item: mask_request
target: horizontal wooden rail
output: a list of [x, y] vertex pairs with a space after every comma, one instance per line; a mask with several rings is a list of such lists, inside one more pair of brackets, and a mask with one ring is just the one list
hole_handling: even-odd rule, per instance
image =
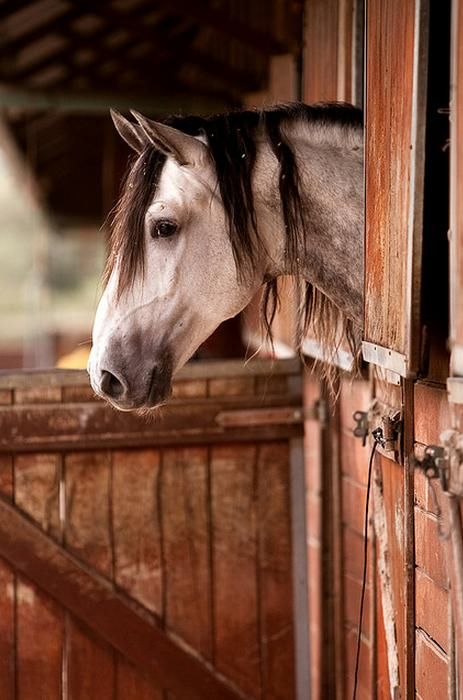
[[0, 496], [0, 554], [10, 565], [51, 596], [60, 604], [133, 663], [159, 686], [191, 700], [203, 700], [207, 698], [219, 698], [223, 700], [245, 700], [246, 696], [212, 668], [207, 661], [191, 654], [165, 631], [161, 630], [151, 615], [119, 593], [108, 580], [90, 569], [45, 534], [9, 502]]
[[[184, 402], [172, 402], [163, 408], [161, 413], [154, 418], [119, 412], [98, 401], [70, 404], [43, 404], [0, 408], [0, 452], [99, 449], [103, 448], [176, 444], [208, 444], [212, 442], [254, 441], [258, 439], [275, 440], [301, 436], [303, 429], [301, 420], [288, 419], [288, 415], [300, 410], [300, 397], [274, 397], [271, 402], [261, 400], [259, 408], [284, 406], [278, 422], [249, 421], [245, 424], [241, 421], [222, 421], [224, 408], [228, 414], [244, 409], [248, 411], [256, 406], [256, 397], [231, 400], [224, 399]], [[293, 406], [288, 410], [288, 403]]]
[[259, 361], [246, 365], [242, 362], [199, 362], [188, 365], [174, 381], [173, 396], [162, 409], [143, 415], [118, 411], [94, 396], [85, 372], [50, 372], [9, 374], [0, 375], [0, 452], [11, 452], [81, 450], [165, 445], [170, 444], [206, 444], [222, 442], [288, 439], [302, 435], [302, 385], [299, 362], [290, 361], [280, 362]]
[[[249, 377], [255, 376], [300, 375], [301, 371], [301, 362], [295, 358], [280, 360], [258, 359], [247, 362], [240, 360], [217, 360], [189, 362], [176, 374], [174, 382], [202, 379], [219, 378]], [[14, 389], [27, 386], [60, 386], [85, 385], [89, 383], [88, 375], [86, 370], [49, 369], [51, 370], [0, 370], [0, 389]]]

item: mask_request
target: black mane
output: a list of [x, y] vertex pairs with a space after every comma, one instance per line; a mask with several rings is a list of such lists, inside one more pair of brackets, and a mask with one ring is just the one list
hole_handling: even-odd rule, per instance
[[[227, 220], [230, 239], [239, 276], [251, 270], [261, 249], [256, 223], [252, 187], [252, 178], [256, 155], [256, 137], [264, 135], [279, 162], [279, 190], [286, 233], [286, 253], [289, 269], [297, 273], [296, 252], [305, 241], [304, 214], [301, 201], [297, 168], [292, 148], [283, 135], [282, 125], [289, 121], [322, 125], [337, 125], [345, 129], [362, 128], [362, 115], [360, 109], [344, 104], [322, 104], [309, 106], [301, 103], [292, 103], [259, 110], [244, 110], [204, 117], [194, 116], [171, 116], [164, 122], [190, 135], [206, 137], [214, 164]], [[150, 145], [135, 160], [128, 174], [115, 214], [111, 231], [110, 250], [106, 272], [107, 280], [117, 257], [124, 261], [119, 278], [119, 292], [130, 286], [138, 272], [143, 270], [144, 248], [144, 219], [146, 211], [156, 191], [166, 157]], [[276, 280], [268, 280], [264, 296], [264, 320], [268, 331], [276, 309], [278, 300]], [[320, 294], [309, 284], [305, 283], [304, 319], [300, 321], [303, 328], [321, 305]]]

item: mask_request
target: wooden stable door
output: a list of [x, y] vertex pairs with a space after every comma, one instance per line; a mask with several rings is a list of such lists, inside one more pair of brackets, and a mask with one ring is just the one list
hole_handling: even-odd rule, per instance
[[115, 700], [236, 700], [241, 699], [302, 700], [308, 697], [307, 612], [301, 382], [298, 362], [256, 362], [243, 367], [241, 363], [196, 363], [188, 367], [174, 384], [174, 397], [155, 419], [116, 412], [93, 397], [84, 372], [57, 372], [0, 376], [0, 700]]
[[423, 222], [425, 128], [426, 112], [428, 13], [426, 0], [369, 0], [366, 11], [366, 90], [365, 119], [366, 225], [365, 272], [365, 325], [363, 351], [365, 360], [393, 371], [404, 377], [414, 375], [419, 368], [421, 336], [420, 317]]

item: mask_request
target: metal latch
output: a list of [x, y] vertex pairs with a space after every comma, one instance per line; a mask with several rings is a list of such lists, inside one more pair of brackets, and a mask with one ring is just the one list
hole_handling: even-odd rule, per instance
[[353, 413], [353, 418], [356, 424], [353, 430], [354, 436], [362, 439], [362, 446], [366, 446], [366, 440], [368, 436], [369, 432], [369, 413], [366, 411], [362, 411], [358, 410]]
[[374, 439], [384, 451], [395, 451], [398, 447], [398, 442], [401, 425], [401, 416], [400, 412], [396, 412], [393, 416], [385, 415], [381, 416], [381, 425], [372, 431], [372, 435]]
[[425, 476], [429, 479], [434, 479], [439, 478], [441, 483], [442, 488], [445, 492], [447, 489], [448, 467], [448, 459], [445, 447], [431, 444], [425, 447], [422, 459], [414, 458], [414, 463], [416, 467], [422, 470]]
[[[399, 411], [392, 415], [383, 415], [380, 419], [380, 425], [377, 425], [378, 419], [377, 405], [375, 402], [372, 407], [368, 412], [359, 410], [354, 412], [353, 417], [356, 424], [353, 430], [354, 436], [362, 439], [362, 445], [365, 446], [368, 435], [370, 432], [376, 443], [385, 451], [395, 451], [397, 448], [397, 444], [400, 432], [401, 420], [401, 415]], [[372, 430], [370, 425], [378, 426]]]

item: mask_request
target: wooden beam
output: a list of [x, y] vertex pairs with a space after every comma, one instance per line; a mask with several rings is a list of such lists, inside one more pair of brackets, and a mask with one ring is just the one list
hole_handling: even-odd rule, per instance
[[209, 27], [229, 39], [237, 40], [241, 43], [266, 55], [286, 53], [291, 52], [291, 47], [284, 44], [268, 33], [259, 30], [230, 16], [227, 12], [200, 3], [187, 0], [168, 0], [165, 5], [168, 12], [190, 18], [203, 27]]
[[[0, 408], [0, 452], [23, 452], [27, 451], [101, 449], [144, 445], [195, 444], [206, 444], [224, 442], [286, 439], [301, 436], [303, 432], [303, 417], [301, 409], [301, 396], [285, 394], [278, 396], [254, 397], [256, 396], [179, 399], [172, 399], [160, 412], [154, 413], [150, 421], [133, 413], [116, 412], [102, 401], [93, 400], [76, 403], [57, 403], [9, 406]], [[247, 417], [244, 425], [242, 415]]]
[[29, 6], [33, 6], [35, 3], [30, 0], [8, 0], [2, 3], [0, 7], [0, 20], [5, 20], [8, 16], [12, 15]]
[[13, 85], [3, 84], [0, 88], [0, 107], [16, 107], [46, 110], [59, 110], [75, 113], [93, 113], [106, 112], [111, 107], [117, 108], [124, 111], [134, 108], [150, 113], [167, 114], [178, 112], [205, 114], [222, 110], [227, 107], [226, 101], [207, 96], [179, 94], [157, 94], [114, 92], [77, 92], [53, 90], [19, 89]]
[[[93, 32], [88, 38], [75, 38], [66, 48], [47, 55], [32, 65], [4, 76], [6, 80], [16, 82], [47, 68], [51, 65], [70, 62], [78, 49], [89, 47], [93, 49], [112, 31], [120, 29], [129, 32], [133, 35], [128, 41], [134, 45], [140, 41], [151, 42], [161, 60], [168, 59], [174, 60], [176, 55], [175, 40], [170, 36], [166, 36], [154, 27], [148, 27], [142, 22], [147, 10], [146, 5], [129, 14], [106, 7], [100, 16], [106, 21], [102, 28]], [[183, 52], [186, 56], [188, 63], [197, 67], [206, 74], [241, 92], [254, 90], [259, 87], [257, 78], [250, 72], [237, 69], [224, 62], [214, 58], [207, 53], [196, 48], [188, 47], [188, 50]], [[55, 30], [61, 29], [69, 36], [70, 22], [83, 14], [82, 9], [90, 11], [91, 6], [86, 0], [83, 6], [79, 5], [80, 15], [76, 9], [48, 24], [46, 29], [42, 28], [36, 39], [51, 32], [53, 25]], [[10, 53], [13, 49], [18, 50], [18, 42], [5, 40], [4, 51]], [[104, 51], [122, 59], [119, 46], [113, 48], [105, 46]], [[98, 57], [96, 64], [102, 61]]]
[[169, 633], [160, 629], [157, 619], [116, 590], [111, 582], [90, 569], [44, 533], [4, 498], [0, 498], [0, 555], [15, 569], [52, 597], [61, 605], [129, 660], [137, 666], [159, 686], [191, 700], [203, 700], [207, 698], [220, 698], [224, 700], [245, 700], [245, 695], [219, 674], [206, 662], [196, 657], [173, 639]]

